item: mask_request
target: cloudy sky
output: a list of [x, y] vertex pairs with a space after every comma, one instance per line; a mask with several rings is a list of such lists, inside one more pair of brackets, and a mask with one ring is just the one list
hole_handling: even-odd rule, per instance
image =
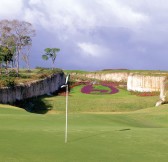
[[31, 52], [31, 67], [42, 66], [48, 67], [51, 66], [51, 61], [42, 61], [41, 56], [44, 52], [44, 48], [50, 47], [52, 48], [56, 47], [61, 49], [56, 60], [56, 66], [63, 69], [97, 70], [106, 69], [119, 69], [123, 68], [127, 69], [168, 70], [168, 0], [0, 0], [0, 19], [17, 19], [27, 21], [32, 23], [36, 31], [36, 37], [33, 38], [33, 46]]

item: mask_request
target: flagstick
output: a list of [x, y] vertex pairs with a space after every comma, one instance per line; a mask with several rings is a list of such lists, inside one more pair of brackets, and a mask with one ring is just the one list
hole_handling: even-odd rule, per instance
[[68, 74], [66, 78], [65, 84], [60, 87], [62, 88], [66, 87], [66, 117], [65, 130], [65, 143], [67, 143], [67, 138], [68, 124], [68, 82], [70, 75]]
[[67, 137], [68, 123], [68, 83], [66, 86], [66, 120], [65, 133], [65, 143], [67, 143]]

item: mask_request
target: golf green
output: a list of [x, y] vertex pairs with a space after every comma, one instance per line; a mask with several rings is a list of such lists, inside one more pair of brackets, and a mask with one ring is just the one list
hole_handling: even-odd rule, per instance
[[60, 162], [65, 161], [78, 161], [95, 162], [99, 161], [104, 162], [116, 161], [117, 162], [132, 161], [136, 162], [163, 161], [167, 162], [168, 154], [168, 145], [167, 138], [168, 128], [167, 130], [168, 122], [168, 112], [166, 106], [159, 111], [153, 111], [154, 108], [147, 109], [147, 111], [139, 111], [130, 113], [92, 114], [73, 113], [69, 114], [68, 123], [68, 142], [64, 144], [65, 114], [52, 114], [44, 115], [30, 114], [24, 111], [25, 110], [0, 109], [0, 124], [1, 122], [0, 131], [0, 157], [1, 161], [30, 161], [34, 162], [49, 161], [56, 161]]

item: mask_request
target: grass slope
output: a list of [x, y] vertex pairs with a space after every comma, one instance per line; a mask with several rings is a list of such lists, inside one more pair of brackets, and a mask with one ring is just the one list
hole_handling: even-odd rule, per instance
[[[132, 162], [159, 162], [157, 161], [167, 162], [168, 156], [168, 144], [167, 140], [168, 128], [168, 106], [164, 105], [159, 108], [152, 107], [147, 109], [147, 100], [151, 101], [150, 106], [155, 99], [152, 97], [142, 97], [132, 96], [122, 89], [119, 94], [111, 95], [105, 95], [101, 96], [97, 95], [91, 95], [81, 94], [78, 87], [76, 87], [69, 96], [68, 144], [64, 144], [65, 116], [64, 112], [65, 106], [65, 97], [61, 96], [44, 98], [44, 102], [50, 102], [53, 106], [53, 110], [49, 113], [44, 115], [29, 113], [21, 109], [12, 108], [7, 106], [0, 105], [0, 154], [1, 161], [8, 162], [19, 162], [17, 161], [26, 162], [30, 161], [33, 162], [66, 162], [70, 161], [77, 162], [123, 162], [127, 161]], [[111, 103], [111, 109], [108, 103], [110, 100], [115, 101], [119, 100], [118, 103], [122, 101], [123, 105], [118, 107], [116, 102], [115, 108]], [[129, 111], [124, 111], [124, 106], [129, 105], [133, 105], [125, 108]], [[118, 110], [121, 112], [113, 112], [113, 110]], [[136, 104], [139, 99], [141, 101]], [[105, 108], [104, 112], [101, 111]], [[110, 109], [111, 113], [108, 112]]]
[[[80, 89], [81, 91], [82, 86], [78, 86], [74, 88], [73, 88], [69, 97], [69, 111], [72, 112], [116, 112], [121, 111], [119, 112], [128, 111], [134, 111], [136, 110], [154, 106], [159, 97], [157, 96], [141, 97], [133, 95], [131, 95], [128, 91], [121, 89], [120, 88], [119, 93], [102, 95], [86, 94], [81, 93]], [[52, 102], [54, 110], [59, 111], [63, 111], [63, 110], [65, 103], [65, 97], [63, 96], [59, 96], [55, 97], [46, 99], [46, 101]]]

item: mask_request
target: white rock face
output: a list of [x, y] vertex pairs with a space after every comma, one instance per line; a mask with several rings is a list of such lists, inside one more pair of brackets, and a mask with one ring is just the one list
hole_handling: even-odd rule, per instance
[[130, 74], [128, 77], [127, 86], [127, 90], [130, 91], [147, 92], [151, 92], [160, 91], [160, 99], [158, 102], [157, 101], [155, 106], [160, 106], [160, 105], [168, 102], [168, 82], [167, 77], [163, 76], [146, 76], [134, 74]]
[[156, 104], [156, 106], [159, 106], [160, 105], [168, 102], [168, 79], [166, 76], [161, 84], [160, 91], [160, 99]]
[[85, 77], [89, 78], [96, 79], [104, 81], [108, 81], [121, 82], [127, 82], [127, 80], [129, 73], [106, 73], [108, 74], [101, 73], [103, 74], [96, 73], [94, 74], [90, 73], [92, 74], [86, 74]]
[[59, 73], [57, 74], [51, 75], [51, 76], [45, 79], [44, 79], [37, 81], [32, 82], [28, 84], [19, 85], [13, 88], [4, 88], [0, 89], [0, 103], [12, 103], [16, 101], [17, 100], [21, 100], [29, 98], [52, 93], [58, 90], [62, 84], [63, 85], [65, 82], [65, 77], [63, 73]]
[[165, 78], [164, 76], [149, 76], [141, 75], [130, 73], [129, 77], [128, 75], [127, 86], [127, 90], [130, 91], [147, 92], [151, 92], [160, 91], [161, 87], [161, 85], [163, 82]]

